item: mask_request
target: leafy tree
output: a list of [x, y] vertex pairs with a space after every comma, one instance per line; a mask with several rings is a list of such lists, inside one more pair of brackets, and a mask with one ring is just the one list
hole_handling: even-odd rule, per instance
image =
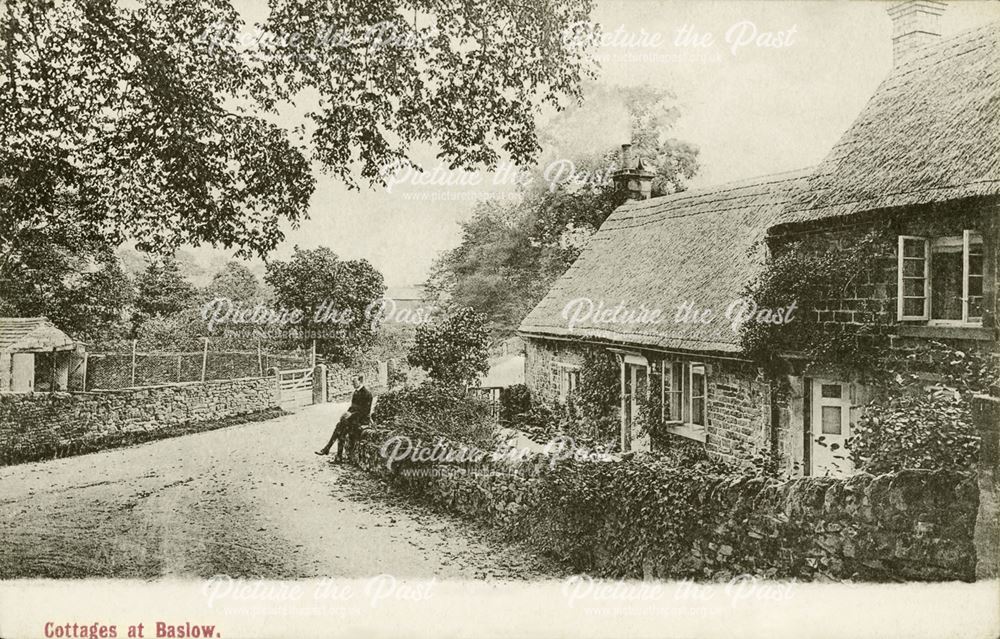
[[185, 312], [190, 313], [197, 310], [197, 293], [195, 287], [182, 277], [177, 261], [171, 256], [149, 260], [146, 270], [137, 278], [135, 309], [133, 323], [136, 331], [148, 320], [155, 317], [166, 318]]
[[[280, 309], [296, 310], [302, 313], [302, 321], [289, 328], [300, 328], [323, 337], [317, 337], [317, 350], [334, 358], [343, 359], [371, 344], [378, 327], [377, 314], [373, 322], [370, 310], [386, 291], [382, 275], [365, 260], [341, 260], [327, 246], [309, 250], [296, 247], [290, 260], [269, 262], [264, 280], [274, 289], [276, 306]], [[312, 341], [310, 337], [298, 342], [303, 345]]]
[[[631, 126], [635, 157], [641, 157], [654, 171], [653, 196], [681, 190], [697, 170], [696, 147], [664, 136], [675, 123], [679, 114], [668, 92], [648, 88], [608, 90], [589, 86], [586, 104], [566, 110], [539, 135], [547, 150], [541, 162], [527, 175], [522, 199], [515, 203], [480, 202], [472, 219], [463, 224], [463, 239], [458, 247], [439, 256], [427, 283], [429, 292], [458, 306], [469, 306], [487, 315], [490, 334], [495, 338], [511, 335], [521, 320], [575, 260], [586, 241], [625, 198], [611, 182], [612, 169], [621, 166], [620, 148], [582, 148], [567, 144], [566, 140], [577, 140], [576, 130], [597, 126], [592, 120], [611, 112], [625, 111]], [[584, 179], [568, 178], [570, 170]]]
[[228, 261], [222, 270], [214, 275], [212, 280], [205, 289], [203, 297], [209, 300], [220, 297], [225, 298], [241, 305], [250, 306], [266, 299], [266, 293], [261, 283], [255, 274], [243, 264], [237, 261]]
[[[579, 98], [580, 79], [591, 73], [586, 48], [563, 33], [589, 20], [590, 0], [527, 4], [516, 0], [417, 2], [411, 0], [326, 2], [319, 0], [273, 0], [263, 24], [246, 26], [233, 0], [139, 0], [129, 3], [106, 0], [10, 0], [0, 15], [0, 269], [8, 268], [20, 236], [61, 221], [104, 236], [112, 246], [133, 238], [140, 250], [168, 253], [182, 244], [210, 243], [238, 249], [240, 255], [267, 253], [282, 240], [281, 222], [297, 223], [305, 216], [315, 182], [309, 161], [354, 186], [351, 169], [359, 165], [362, 178], [377, 185], [392, 166], [406, 162], [413, 145], [431, 143], [454, 168], [494, 164], [502, 153], [521, 163], [538, 151], [534, 118], [542, 105], [559, 106], [563, 98]], [[273, 123], [280, 106], [304, 102], [307, 118], [291, 130]]]
[[89, 236], [64, 224], [44, 231], [37, 230], [23, 235], [15, 258], [10, 260], [0, 280], [0, 315], [17, 316], [45, 316], [74, 338], [90, 341], [97, 341], [125, 334], [125, 312], [133, 299], [133, 286], [111, 248], [98, 237]]
[[415, 341], [408, 356], [408, 362], [412, 365], [425, 369], [433, 380], [446, 383], [473, 385], [479, 377], [486, 374], [489, 370], [488, 357], [488, 335], [484, 327], [484, 315], [463, 307], [432, 323], [423, 324], [417, 327]]

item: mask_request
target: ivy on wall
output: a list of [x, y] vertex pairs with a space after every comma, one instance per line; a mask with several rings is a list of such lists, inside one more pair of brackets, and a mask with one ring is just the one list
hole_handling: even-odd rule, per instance
[[[853, 372], [877, 370], [878, 353], [889, 345], [885, 330], [889, 317], [888, 298], [878, 299], [873, 292], [886, 258], [893, 250], [891, 237], [885, 230], [873, 230], [859, 237], [849, 245], [842, 246], [822, 236], [813, 236], [787, 244], [770, 260], [757, 279], [748, 284], [743, 295], [763, 309], [786, 308], [793, 303], [797, 309], [790, 322], [782, 323], [750, 322], [744, 325], [741, 335], [742, 349], [753, 359], [774, 372], [788, 372], [783, 355], [794, 354], [808, 362], [843, 367]], [[860, 323], [824, 320], [839, 310], [842, 300], [854, 300], [852, 311]], [[871, 289], [866, 296], [858, 296], [864, 286]]]

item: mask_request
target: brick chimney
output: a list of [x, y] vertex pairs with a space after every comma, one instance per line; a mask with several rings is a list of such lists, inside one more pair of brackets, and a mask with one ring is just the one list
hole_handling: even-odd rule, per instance
[[633, 165], [631, 144], [622, 144], [622, 164], [620, 169], [613, 174], [613, 180], [617, 190], [626, 191], [629, 200], [643, 200], [651, 198], [651, 190], [654, 173], [645, 169], [641, 159]]
[[947, 6], [945, 2], [938, 0], [903, 0], [888, 7], [887, 12], [892, 20], [893, 32], [893, 66], [897, 67], [911, 59], [918, 50], [937, 41], [942, 36], [939, 24], [941, 15]]

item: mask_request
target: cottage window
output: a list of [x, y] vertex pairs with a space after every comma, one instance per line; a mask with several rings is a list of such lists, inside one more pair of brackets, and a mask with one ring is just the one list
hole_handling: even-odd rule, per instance
[[580, 370], [578, 366], [558, 363], [554, 363], [550, 371], [550, 379], [557, 392], [558, 401], [565, 404], [575, 393], [579, 385], [580, 377]]
[[705, 437], [704, 429], [707, 424], [707, 382], [706, 365], [699, 363], [677, 362], [663, 362], [663, 420], [674, 426], [673, 432], [703, 441]]
[[897, 316], [899, 320], [923, 320], [936, 325], [963, 324], [982, 324], [983, 266], [983, 244], [981, 236], [974, 231], [966, 230], [962, 236], [930, 238], [915, 236], [900, 236], [898, 250], [898, 297]]

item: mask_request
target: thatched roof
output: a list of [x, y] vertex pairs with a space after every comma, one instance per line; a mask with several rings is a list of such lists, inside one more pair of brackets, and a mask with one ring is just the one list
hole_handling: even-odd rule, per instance
[[994, 22], [931, 45], [891, 72], [850, 127], [808, 180], [808, 186], [783, 215], [782, 223], [803, 222], [892, 207], [916, 205], [970, 197], [1000, 194], [1000, 22]]
[[32, 318], [0, 318], [0, 351], [15, 352], [36, 352], [56, 350], [64, 350], [74, 347], [76, 342], [56, 327], [46, 317], [34, 317]]
[[[727, 307], [740, 297], [744, 286], [763, 263], [758, 244], [808, 173], [801, 171], [768, 176], [626, 204], [611, 214], [567, 272], [557, 280], [543, 300], [524, 319], [519, 330], [526, 335], [586, 338], [609, 342], [694, 351], [738, 352], [739, 338], [725, 318]], [[563, 313], [568, 302], [582, 297], [610, 308], [622, 303], [626, 311], [660, 308], [662, 321], [654, 325], [641, 320], [629, 323], [605, 323], [588, 320], [570, 329]], [[697, 309], [710, 309], [714, 318], [709, 324], [674, 322], [677, 306], [690, 301]]]

